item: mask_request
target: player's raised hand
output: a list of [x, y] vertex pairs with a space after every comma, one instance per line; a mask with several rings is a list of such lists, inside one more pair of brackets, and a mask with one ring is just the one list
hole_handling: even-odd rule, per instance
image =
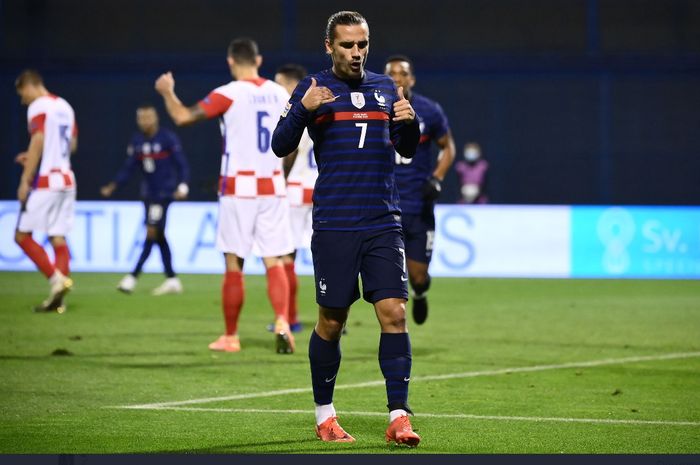
[[168, 94], [174, 92], [175, 82], [172, 72], [166, 72], [168, 73], [161, 74], [155, 82], [155, 87], [156, 91], [162, 95]]
[[304, 95], [301, 100], [302, 105], [309, 111], [314, 111], [324, 104], [330, 103], [336, 100], [339, 96], [334, 96], [330, 89], [324, 86], [317, 86], [316, 80], [312, 76], [311, 80], [311, 84]]
[[401, 86], [397, 88], [399, 99], [393, 103], [394, 114], [393, 121], [396, 122], [404, 121], [406, 122], [410, 122], [414, 120], [416, 115], [410, 103], [405, 97], [403, 91], [403, 87]]

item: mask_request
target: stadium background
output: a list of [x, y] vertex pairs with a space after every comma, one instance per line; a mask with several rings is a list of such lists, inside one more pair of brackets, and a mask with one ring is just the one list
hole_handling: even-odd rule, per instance
[[[303, 63], [311, 72], [329, 66], [321, 45], [327, 15], [343, 7], [361, 11], [370, 22], [372, 42], [368, 69], [381, 72], [384, 58], [393, 53], [406, 53], [414, 59], [418, 81], [416, 90], [440, 101], [449, 117], [460, 155], [466, 141], [479, 141], [491, 166], [488, 190], [493, 202], [516, 204], [605, 204], [696, 205], [700, 196], [698, 147], [700, 143], [700, 2], [689, 0], [531, 0], [478, 0], [465, 2], [409, 0], [399, 3], [358, 0], [351, 3], [292, 0], [260, 0], [252, 2], [170, 0], [102, 2], [42, 0], [5, 0], [1, 2], [0, 58], [0, 198], [13, 199], [20, 170], [13, 162], [14, 155], [27, 146], [25, 111], [14, 92], [13, 79], [22, 68], [35, 67], [43, 73], [49, 90], [65, 97], [76, 109], [81, 144], [75, 159], [80, 199], [97, 199], [99, 186], [109, 180], [124, 160], [126, 143], [135, 128], [134, 108], [146, 100], [162, 105], [152, 86], [156, 76], [167, 69], [175, 72], [178, 93], [188, 105], [203, 97], [210, 89], [231, 79], [224, 61], [227, 43], [235, 36], [248, 35], [258, 40], [264, 59], [262, 74], [270, 78], [277, 66], [290, 61]], [[213, 200], [220, 142], [215, 121], [201, 127], [178, 130], [192, 165], [192, 200]], [[459, 193], [454, 172], [447, 179], [443, 201], [454, 201]], [[138, 192], [134, 182], [116, 198], [134, 199]]]

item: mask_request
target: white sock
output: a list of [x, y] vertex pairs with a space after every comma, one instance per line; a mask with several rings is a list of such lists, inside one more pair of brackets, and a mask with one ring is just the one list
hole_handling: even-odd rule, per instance
[[57, 268], [54, 273], [49, 279], [49, 283], [52, 285], [54, 284], [64, 276], [62, 274]]
[[390, 422], [392, 422], [397, 418], [401, 416], [407, 416], [408, 412], [402, 409], [398, 409], [390, 411]]
[[315, 409], [316, 422], [318, 426], [329, 418], [336, 416], [336, 412], [332, 402], [331, 404], [322, 405], [316, 404]]

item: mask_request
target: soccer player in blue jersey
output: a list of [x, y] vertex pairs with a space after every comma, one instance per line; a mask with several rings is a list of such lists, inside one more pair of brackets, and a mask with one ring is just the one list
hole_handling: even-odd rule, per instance
[[[413, 291], [412, 314], [415, 322], [420, 325], [424, 323], [428, 314], [427, 292], [430, 286], [431, 280], [428, 270], [432, 254], [435, 229], [434, 205], [441, 191], [441, 183], [455, 158], [455, 145], [446, 116], [438, 103], [412, 90], [416, 81], [412, 62], [408, 57], [401, 55], [393, 55], [386, 60], [385, 73], [392, 78], [397, 86], [403, 87], [405, 95], [419, 116], [421, 135], [419, 144], [414, 158], [406, 158], [396, 153], [396, 180], [399, 191], [407, 264], [410, 284]], [[439, 150], [436, 163], [432, 150], [433, 142]]]
[[166, 280], [151, 292], [155, 295], [183, 292], [182, 284], [173, 269], [171, 251], [165, 235], [166, 218], [169, 205], [172, 201], [185, 199], [188, 193], [189, 167], [178, 137], [175, 133], [167, 129], [159, 127], [158, 115], [155, 108], [149, 104], [143, 104], [136, 110], [138, 131], [134, 134], [127, 148], [127, 160], [113, 181], [101, 188], [101, 194], [109, 198], [117, 188], [123, 186], [138, 166], [143, 175], [142, 192], [145, 208], [146, 237], [141, 254], [134, 270], [120, 281], [117, 289], [125, 293], [131, 293], [134, 289], [143, 266], [150, 254], [154, 243], [160, 247]]
[[283, 157], [296, 150], [305, 127], [313, 141], [319, 173], [313, 195], [313, 227], [312, 248], [319, 318], [310, 339], [309, 352], [316, 417], [316, 434], [322, 441], [353, 442], [354, 438], [339, 425], [333, 403], [333, 393], [341, 359], [340, 338], [352, 303], [360, 297], [358, 275], [362, 278], [364, 300], [373, 304], [381, 329], [379, 348], [379, 364], [385, 378], [390, 422], [385, 436], [388, 441], [415, 446], [421, 441], [409, 422], [408, 389], [412, 356], [406, 321], [407, 279], [398, 192], [394, 178], [395, 151], [408, 158], [414, 155], [420, 135], [415, 112], [408, 101], [388, 76], [364, 70], [369, 48], [369, 26], [358, 12], [342, 11], [330, 16], [326, 29], [325, 48], [333, 63], [332, 68], [306, 77], [297, 86], [273, 134], [272, 147], [277, 156]]

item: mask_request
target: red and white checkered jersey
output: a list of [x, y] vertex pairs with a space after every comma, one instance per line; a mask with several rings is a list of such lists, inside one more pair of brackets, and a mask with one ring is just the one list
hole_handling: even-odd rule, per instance
[[198, 103], [208, 118], [219, 117], [221, 134], [223, 138], [223, 150], [221, 167], [220, 194], [240, 197], [273, 196], [285, 196], [286, 192], [281, 160], [271, 151], [271, 139], [273, 131], [289, 97], [285, 89], [274, 82], [263, 78], [252, 80], [241, 80], [231, 82], [214, 90], [205, 98]]
[[310, 137], [307, 130], [305, 129], [300, 140], [297, 156], [288, 176], [287, 181], [287, 194], [290, 206], [294, 206], [311, 205], [314, 186], [318, 175], [318, 170], [313, 149], [313, 142]]
[[75, 180], [70, 161], [70, 148], [72, 135], [77, 134], [74, 111], [68, 102], [62, 98], [50, 94], [36, 99], [29, 105], [27, 113], [28, 128], [31, 135], [41, 131], [44, 135], [43, 149], [38, 171], [33, 187], [39, 189], [62, 190], [75, 189]]

